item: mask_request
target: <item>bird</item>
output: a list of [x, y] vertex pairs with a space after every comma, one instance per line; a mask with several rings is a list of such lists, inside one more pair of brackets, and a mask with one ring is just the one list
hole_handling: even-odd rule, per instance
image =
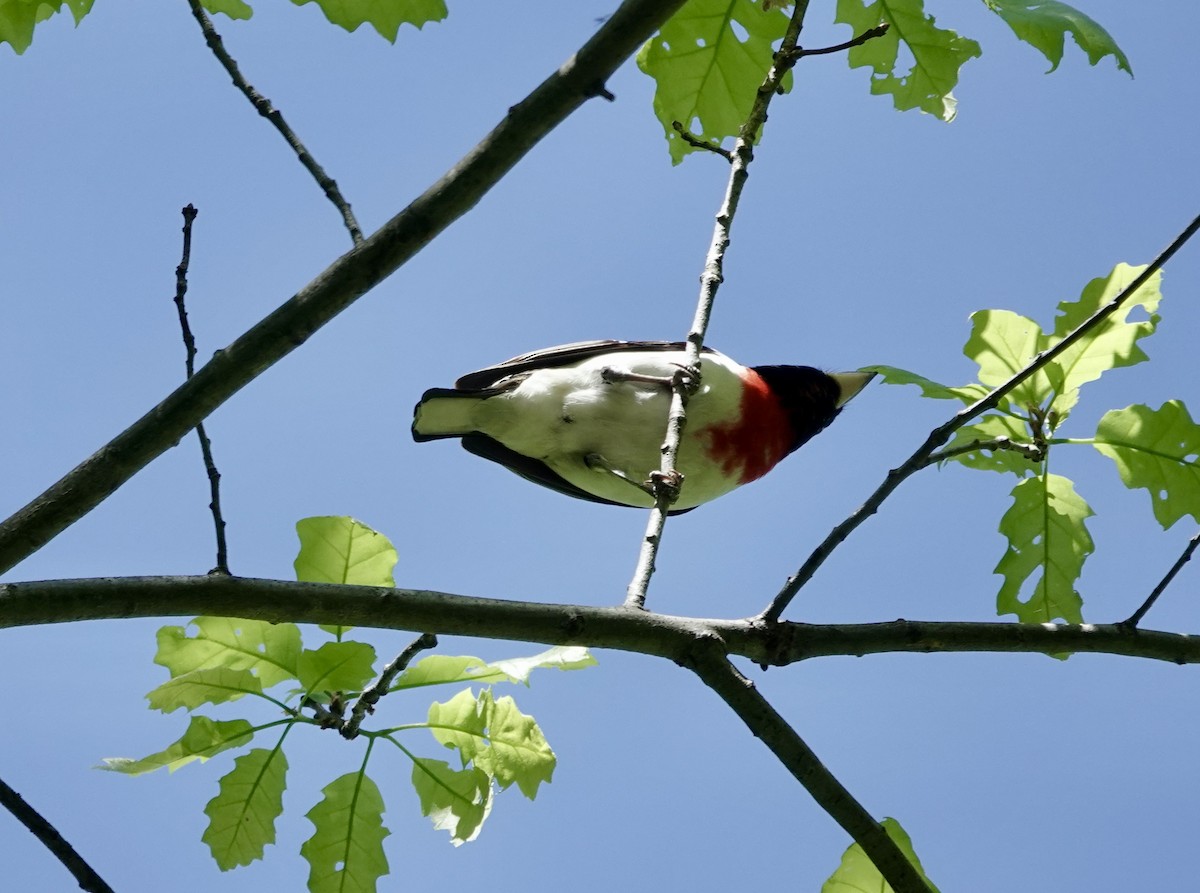
[[[596, 340], [568, 344], [527, 353], [460, 377], [453, 388], [429, 388], [415, 407], [411, 434], [416, 442], [458, 437], [467, 451], [497, 463], [531, 481], [569, 496], [597, 503], [644, 508], [653, 506], [674, 376], [689, 372], [683, 342]], [[700, 355], [699, 386], [686, 402], [686, 425], [677, 460], [679, 492], [670, 514], [687, 512], [758, 478], [829, 425], [874, 376], [873, 372], [825, 372], [809, 366], [781, 365], [745, 366], [706, 346]]]

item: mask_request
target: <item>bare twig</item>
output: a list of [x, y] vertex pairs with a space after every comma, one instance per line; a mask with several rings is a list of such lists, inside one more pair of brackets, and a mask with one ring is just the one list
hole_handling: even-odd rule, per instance
[[686, 664], [738, 715], [754, 735], [762, 741], [815, 800], [860, 846], [896, 893], [930, 893], [930, 889], [917, 870], [882, 827], [825, 766], [816, 754], [746, 677], [729, 662], [716, 644], [706, 649], [698, 647], [694, 658]]
[[423, 633], [406, 647], [396, 658], [385, 667], [379, 678], [363, 691], [353, 707], [350, 719], [338, 730], [345, 739], [352, 739], [358, 736], [360, 726], [367, 713], [373, 712], [374, 706], [388, 691], [396, 676], [400, 674], [420, 651], [436, 647], [438, 643], [436, 636], [428, 633]]
[[[186, 354], [186, 378], [191, 379], [194, 374], [194, 360], [197, 352], [186, 309], [187, 275], [190, 262], [192, 227], [199, 210], [190, 204], [182, 209], [184, 221], [182, 259], [176, 270], [176, 292], [174, 300], [177, 308]], [[216, 541], [216, 564], [210, 573], [229, 574], [225, 528], [220, 502], [220, 475], [215, 465], [210, 440], [207, 435], [203, 423], [198, 423], [196, 427], [210, 489], [210, 510], [213, 517]]]
[[963, 454], [979, 451], [1009, 451], [1016, 452], [1032, 463], [1040, 463], [1046, 456], [1046, 446], [1014, 441], [1005, 436], [987, 440], [977, 439], [958, 447], [938, 451], [925, 457], [922, 467], [927, 467]]
[[596, 83], [605, 81], [685, 0], [625, 0], [619, 8], [576, 53], [522, 101], [510, 108], [504, 119], [482, 141], [415, 200], [356, 248], [331, 264], [323, 273], [215, 356], [189, 380], [131, 426], [0, 525], [0, 573], [7, 571], [99, 504], [148, 463], [175, 444], [224, 401], [301, 344], [353, 302], [388, 277], [473, 206], [547, 134], [584, 103]]
[[815, 49], [809, 49], [797, 47], [790, 54], [798, 58], [842, 52], [863, 44], [870, 40], [886, 34], [891, 27], [888, 23], [884, 22], [867, 30], [848, 41], [828, 47]]
[[[730, 240], [730, 231], [753, 158], [753, 145], [766, 119], [769, 106], [786, 73], [795, 65], [796, 59], [789, 55], [799, 39], [809, 0], [797, 0], [779, 51], [756, 95], [751, 111], [741, 128], [730, 157], [731, 167], [726, 189], [716, 220], [702, 275], [696, 311], [686, 341], [686, 365], [695, 372], [687, 377], [687, 388], [678, 385], [673, 388], [665, 439], [661, 451], [660, 478], [678, 482], [677, 458], [686, 422], [686, 402], [688, 394], [700, 386], [701, 352], [716, 295], [723, 280], [723, 262]], [[627, 590], [625, 608], [643, 609], [670, 505], [678, 491], [677, 487], [673, 492], [663, 489], [650, 512], [633, 576]]]
[[947, 422], [932, 431], [921, 446], [900, 466], [890, 471], [882, 484], [871, 494], [863, 505], [835, 527], [784, 586], [758, 618], [762, 622], [771, 623], [777, 621], [795, 596], [842, 541], [878, 509], [884, 500], [906, 479], [929, 464], [928, 459], [957, 430], [979, 415], [998, 406], [1002, 399], [1027, 379], [1070, 348], [1111, 315], [1167, 262], [1200, 228], [1199, 215], [1152, 262], [1146, 269], [1115, 297], [1053, 346], [1041, 352], [1022, 369], [973, 404], [961, 410]]
[[234, 84], [245, 96], [259, 114], [271, 122], [296, 154], [298, 158], [340, 213], [354, 244], [358, 246], [363, 240], [363, 235], [349, 204], [342, 195], [336, 182], [324, 171], [285, 120], [281, 112], [273, 107], [272, 103], [247, 82], [234, 60], [225, 48], [222, 39], [198, 0], [188, 0], [193, 16], [200, 26], [207, 44], [231, 78]]
[[79, 887], [89, 893], [113, 893], [112, 889], [62, 836], [57, 829], [30, 805], [4, 781], [0, 779], [0, 803], [44, 845], [67, 869], [75, 879]]
[[1139, 623], [1183, 567], [1190, 560], [1200, 543], [1200, 532], [1191, 537], [1182, 553], [1164, 577], [1149, 595], [1145, 601], [1130, 617], [1123, 621], [1119, 625], [1130, 628], [1136, 628]]
[[684, 141], [695, 148], [709, 151], [722, 157], [726, 160], [732, 162], [733, 158], [733, 151], [723, 148], [718, 144], [706, 141], [697, 137], [684, 127], [680, 121], [672, 121], [672, 127]]

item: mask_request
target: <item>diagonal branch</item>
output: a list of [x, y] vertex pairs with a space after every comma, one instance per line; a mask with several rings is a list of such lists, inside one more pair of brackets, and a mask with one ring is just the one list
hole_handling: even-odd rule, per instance
[[617, 649], [683, 662], [699, 641], [719, 637], [729, 654], [743, 656], [762, 666], [781, 665], [818, 657], [888, 653], [1102, 653], [1182, 664], [1200, 664], [1200, 636], [1132, 628], [1118, 624], [1094, 625], [906, 621], [860, 624], [809, 624], [786, 622], [768, 625], [751, 620], [700, 619], [606, 607], [483, 598], [420, 590], [203, 575], [199, 576], [72, 579], [0, 584], [0, 629], [90, 620], [203, 615], [403, 630], [557, 645], [579, 645]]
[[296, 348], [349, 305], [388, 277], [476, 203], [551, 130], [602, 88], [604, 82], [685, 0], [626, 0], [593, 37], [526, 98], [511, 108], [498, 126], [433, 185], [365, 241], [334, 262], [303, 289], [213, 357], [197, 374], [101, 449], [0, 525], [0, 574], [26, 558], [97, 505], [160, 454], [176, 444], [191, 429], [236, 392]]
[[4, 781], [0, 779], [0, 803], [38, 839], [67, 869], [75, 879], [79, 887], [89, 893], [113, 893], [112, 889], [62, 836], [55, 827], [30, 805]]
[[420, 651], [436, 647], [438, 643], [436, 636], [428, 633], [423, 633], [412, 642], [392, 661], [386, 666], [378, 678], [362, 692], [351, 711], [351, 716], [339, 730], [343, 737], [350, 740], [358, 736], [361, 724], [367, 714], [374, 711], [374, 706], [387, 693], [396, 677], [405, 670], [412, 660]]
[[[660, 479], [678, 481], [677, 461], [686, 421], [687, 397], [699, 387], [700, 356], [717, 292], [723, 280], [724, 256], [730, 242], [730, 232], [753, 157], [753, 146], [766, 120], [769, 107], [785, 76], [799, 59], [791, 54], [797, 44], [809, 0], [798, 0], [773, 63], [758, 90], [749, 115], [741, 127], [732, 152], [726, 155], [732, 166], [722, 203], [717, 215], [703, 271], [695, 315], [686, 340], [686, 366], [698, 373], [687, 376], [687, 388], [680, 379], [673, 388], [659, 474]], [[625, 607], [639, 609], [643, 607], [670, 507], [680, 489], [659, 487], [655, 505], [650, 511], [633, 577], [627, 589]]]
[[349, 204], [342, 195], [337, 184], [318, 163], [286, 121], [280, 111], [274, 107], [270, 101], [246, 81], [235, 61], [225, 48], [222, 38], [215, 29], [199, 0], [188, 0], [193, 16], [200, 26], [207, 45], [232, 79], [233, 83], [243, 94], [260, 115], [267, 119], [279, 132], [340, 214], [354, 244], [358, 246], [363, 240], [363, 235]]
[[883, 502], [907, 478], [929, 464], [929, 457], [960, 428], [976, 417], [998, 406], [1002, 399], [1027, 379], [1070, 348], [1120, 308], [1122, 304], [1159, 270], [1200, 228], [1200, 216], [1197, 216], [1146, 269], [1115, 297], [1055, 345], [1041, 352], [1022, 369], [979, 400], [961, 410], [947, 422], [932, 431], [923, 444], [900, 466], [890, 471], [884, 481], [859, 509], [835, 527], [779, 592], [759, 618], [764, 623], [776, 622], [798, 592], [812, 577], [837, 546], [880, 507]]
[[1187, 545], [1180, 556], [1140, 607], [1126, 620], [1122, 621], [1120, 625], [1135, 628], [1184, 566], [1191, 558], [1200, 543], [1200, 531], [1191, 537]]
[[899, 893], [930, 893], [930, 889], [916, 869], [882, 827], [824, 765], [816, 754], [764, 697], [753, 683], [737, 670], [715, 644], [706, 649], [697, 648], [693, 659], [687, 664], [742, 720], [754, 735], [762, 741], [815, 800], [861, 847], [893, 889]]

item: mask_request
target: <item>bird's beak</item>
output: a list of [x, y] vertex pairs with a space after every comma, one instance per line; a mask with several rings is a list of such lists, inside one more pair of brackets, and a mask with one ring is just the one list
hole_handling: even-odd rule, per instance
[[873, 372], [844, 372], [840, 373], [829, 373], [837, 382], [840, 389], [840, 396], [837, 402], [838, 409], [842, 407], [854, 397], [877, 375]]

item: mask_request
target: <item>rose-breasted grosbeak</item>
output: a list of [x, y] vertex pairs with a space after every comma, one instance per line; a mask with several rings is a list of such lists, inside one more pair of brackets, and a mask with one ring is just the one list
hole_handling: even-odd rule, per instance
[[[461, 377], [453, 389], [428, 389], [415, 409], [412, 433], [417, 442], [457, 436], [468, 451], [499, 463], [527, 479], [573, 497], [604, 503], [647, 508], [654, 503], [646, 480], [659, 469], [671, 391], [670, 381], [687, 363], [682, 342], [625, 342], [608, 340], [575, 343], [529, 353]], [[677, 462], [684, 481], [672, 514], [691, 509], [760, 477], [832, 422], [843, 406], [873, 378], [874, 372], [827, 373], [811, 367], [778, 365], [746, 367], [707, 347], [701, 355], [701, 385], [687, 402], [687, 423]]]

